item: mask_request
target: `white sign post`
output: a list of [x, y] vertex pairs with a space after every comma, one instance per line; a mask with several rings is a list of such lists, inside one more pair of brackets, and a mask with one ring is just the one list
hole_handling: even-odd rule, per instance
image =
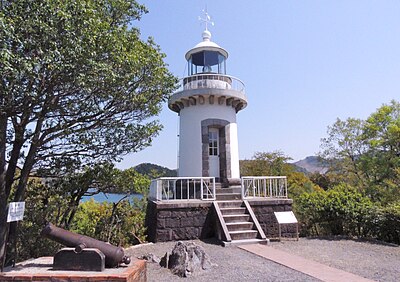
[[[8, 226], [10, 222], [11, 222], [23, 220], [23, 218], [25, 207], [25, 202], [10, 202], [8, 208], [7, 220]], [[4, 250], [3, 258], [0, 260], [1, 272], [3, 272], [6, 257], [6, 253]], [[7, 233], [6, 239], [6, 247], [8, 243], [8, 235]], [[7, 232], [8, 232], [9, 228], [9, 225], [7, 228]]]
[[10, 222], [22, 220], [23, 218], [25, 207], [25, 202], [10, 202], [9, 205], [8, 211], [7, 222]]
[[276, 218], [278, 222], [279, 240], [280, 242], [281, 240], [281, 224], [296, 224], [296, 231], [297, 241], [299, 240], [298, 223], [298, 222], [293, 212], [291, 211], [288, 211], [284, 212], [274, 212]]

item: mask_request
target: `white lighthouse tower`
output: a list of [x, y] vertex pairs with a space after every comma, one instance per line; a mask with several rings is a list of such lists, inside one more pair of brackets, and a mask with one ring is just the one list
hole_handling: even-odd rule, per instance
[[173, 111], [177, 112], [180, 118], [179, 137], [178, 170], [178, 177], [215, 177], [217, 181], [226, 184], [238, 184], [240, 180], [238, 144], [236, 114], [247, 106], [244, 85], [240, 80], [227, 74], [226, 61], [229, 53], [211, 40], [211, 34], [207, 28], [208, 16], [206, 12], [206, 28], [202, 35], [202, 41], [186, 53], [185, 57], [188, 64], [188, 76], [184, 78], [180, 90], [172, 95], [169, 101], [169, 108]]

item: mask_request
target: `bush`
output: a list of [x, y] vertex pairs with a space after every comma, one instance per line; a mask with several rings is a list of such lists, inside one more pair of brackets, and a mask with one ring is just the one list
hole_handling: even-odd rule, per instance
[[46, 186], [40, 181], [34, 179], [28, 182], [25, 204], [24, 220], [18, 222], [18, 234], [16, 243], [18, 256], [16, 259], [19, 261], [42, 256], [52, 256], [60, 248], [60, 244], [44, 238], [40, 234], [47, 221], [57, 223], [57, 219], [63, 209], [65, 209], [66, 202], [64, 198], [52, 190], [48, 190]]
[[92, 199], [88, 201], [80, 204], [71, 226], [71, 231], [75, 232], [95, 238], [99, 240], [110, 242], [112, 244], [125, 247], [131, 245], [137, 244], [145, 240], [145, 229], [144, 225], [145, 211], [145, 200], [136, 200], [133, 204], [126, 200], [117, 203], [107, 203], [109, 202], [98, 203]]
[[299, 216], [302, 228], [302, 235], [337, 235], [360, 236], [363, 234], [365, 227], [364, 221], [373, 205], [369, 199], [363, 196], [355, 189], [347, 185], [339, 185], [328, 191], [318, 191], [310, 193], [305, 193], [299, 196], [295, 205], [295, 210]]
[[398, 202], [388, 205], [390, 206], [377, 208], [375, 213], [372, 217], [372, 220], [369, 220], [371, 233], [378, 239], [384, 241], [397, 244], [400, 244], [400, 202]]
[[328, 191], [317, 191], [310, 193], [302, 193], [295, 202], [294, 208], [299, 218], [302, 236], [339, 235], [375, 238], [387, 242], [400, 244], [400, 202], [395, 203], [385, 207], [379, 206], [373, 203], [368, 197], [364, 196], [355, 189], [347, 185], [341, 184]]

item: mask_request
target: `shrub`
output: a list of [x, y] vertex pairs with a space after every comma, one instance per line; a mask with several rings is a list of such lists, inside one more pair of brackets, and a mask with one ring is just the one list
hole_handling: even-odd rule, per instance
[[144, 226], [145, 210], [144, 204], [146, 200], [136, 200], [133, 204], [126, 200], [116, 203], [111, 203], [107, 202], [99, 203], [92, 199], [86, 202], [81, 203], [75, 216], [71, 226], [71, 230], [80, 234], [86, 235], [100, 240], [109, 242], [114, 245], [125, 246], [136, 244], [145, 241], [145, 228]]
[[371, 229], [372, 233], [377, 239], [396, 244], [400, 244], [400, 201], [389, 205], [385, 207], [377, 208], [375, 213], [372, 218], [369, 222], [372, 223]]
[[317, 191], [310, 193], [305, 193], [299, 196], [295, 205], [295, 210], [299, 217], [302, 228], [302, 235], [338, 235], [361, 236], [365, 227], [364, 221], [373, 205], [369, 199], [363, 196], [355, 189], [347, 185], [336, 185], [333, 189], [326, 191]]

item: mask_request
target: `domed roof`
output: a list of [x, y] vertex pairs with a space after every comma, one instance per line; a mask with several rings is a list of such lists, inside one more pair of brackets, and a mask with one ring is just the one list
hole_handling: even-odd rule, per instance
[[191, 55], [202, 51], [215, 51], [219, 52], [226, 58], [228, 58], [228, 52], [217, 44], [211, 41], [211, 33], [207, 29], [202, 32], [203, 41], [199, 43], [187, 52], [185, 55], [186, 60], [189, 60]]

